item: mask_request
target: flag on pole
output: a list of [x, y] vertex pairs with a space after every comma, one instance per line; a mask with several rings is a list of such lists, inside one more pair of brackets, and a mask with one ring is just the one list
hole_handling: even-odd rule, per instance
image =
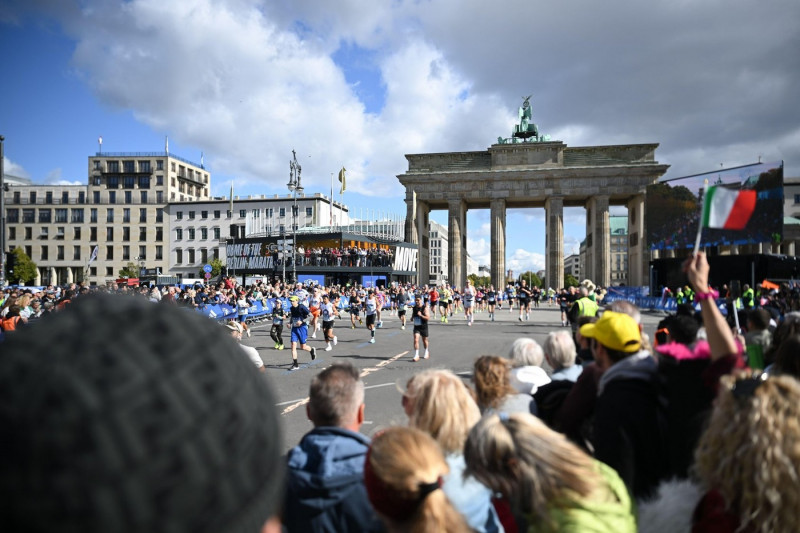
[[346, 171], [345, 167], [341, 167], [343, 168], [339, 171], [338, 178], [339, 182], [341, 183], [340, 194], [342, 194], [346, 189]]
[[201, 154], [200, 163], [201, 168], [204, 168], [204, 154], [201, 150]]
[[103, 141], [102, 136], [101, 135], [100, 137], [99, 135], [98, 142], [101, 146]]
[[233, 197], [234, 191], [232, 183], [231, 182], [230, 193], [230, 198], [229, 205], [230, 215], [232, 219], [233, 217]]
[[169, 151], [169, 149], [168, 136], [165, 136], [165, 152], [168, 153]]
[[757, 197], [756, 191], [750, 190], [729, 189], [722, 186], [712, 186], [707, 189], [704, 199], [702, 223], [702, 227], [735, 230], [744, 229], [753, 213], [755, 208]]
[[87, 266], [92, 264], [96, 259], [98, 254], [98, 246], [95, 246], [92, 252], [88, 262]]

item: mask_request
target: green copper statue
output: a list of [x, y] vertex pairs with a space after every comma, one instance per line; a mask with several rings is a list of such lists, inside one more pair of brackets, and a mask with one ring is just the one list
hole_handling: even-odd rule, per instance
[[522, 142], [542, 142], [551, 140], [549, 135], [540, 135], [537, 125], [532, 122], [532, 114], [530, 102], [531, 95], [523, 98], [522, 106], [518, 109], [519, 123], [514, 126], [514, 130], [511, 138], [498, 137], [498, 144], [508, 144]]

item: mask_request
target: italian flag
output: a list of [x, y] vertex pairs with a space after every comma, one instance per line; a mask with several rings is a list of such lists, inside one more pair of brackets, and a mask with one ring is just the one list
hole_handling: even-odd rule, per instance
[[739, 190], [729, 189], [722, 186], [712, 186], [708, 188], [704, 199], [702, 227], [738, 230], [744, 229], [754, 211], [757, 197], [756, 190]]

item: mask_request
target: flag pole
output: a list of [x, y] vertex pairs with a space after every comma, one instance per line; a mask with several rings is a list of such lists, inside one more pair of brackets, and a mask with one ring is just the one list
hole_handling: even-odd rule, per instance
[[333, 200], [334, 202], [333, 195], [333, 172], [331, 172], [330, 175], [330, 193], [331, 191], [330, 198], [330, 222], [331, 230], [332, 232], [333, 224]]
[[703, 204], [701, 205], [701, 209], [700, 218], [698, 222], [698, 229], [695, 242], [694, 249], [692, 255], [695, 258], [699, 250], [701, 239], [703, 227], [703, 222], [705, 206], [705, 197], [708, 193], [708, 179], [704, 179], [704, 193]]

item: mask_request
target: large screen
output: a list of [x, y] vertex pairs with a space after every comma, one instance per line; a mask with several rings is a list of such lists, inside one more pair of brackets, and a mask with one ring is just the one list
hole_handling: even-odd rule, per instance
[[757, 191], [757, 200], [754, 213], [743, 230], [730, 230], [703, 228], [700, 246], [741, 245], [781, 241], [783, 224], [783, 162], [756, 164], [660, 182], [647, 187], [645, 219], [649, 244], [651, 250], [693, 248], [701, 215], [702, 201], [707, 179], [709, 185], [724, 185]]

